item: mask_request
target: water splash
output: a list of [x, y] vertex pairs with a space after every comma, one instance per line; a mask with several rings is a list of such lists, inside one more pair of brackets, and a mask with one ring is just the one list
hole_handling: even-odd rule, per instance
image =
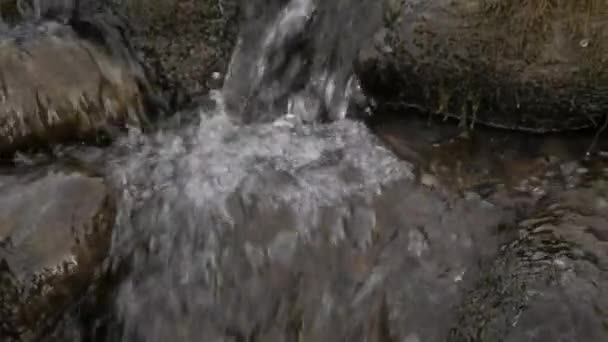
[[[133, 273], [121, 284], [117, 304], [117, 313], [125, 327], [123, 341], [194, 341], [218, 338], [226, 333], [219, 328], [226, 322], [214, 322], [230, 312], [222, 312], [223, 305], [219, 293], [231, 287], [226, 277], [239, 278], [243, 260], [255, 262], [259, 249], [251, 244], [251, 236], [262, 237], [271, 226], [282, 225], [285, 233], [279, 234], [262, 258], [287, 258], [291, 244], [314, 234], [325, 234], [324, 228], [338, 229], [320, 225], [320, 213], [324, 207], [340, 206], [349, 207], [353, 197], [368, 198], [380, 192], [384, 186], [394, 181], [413, 178], [411, 167], [395, 158], [389, 151], [382, 147], [363, 124], [348, 120], [338, 121], [330, 124], [310, 126], [297, 124], [259, 123], [243, 126], [234, 123], [219, 106], [213, 111], [202, 112], [199, 127], [187, 127], [174, 132], [163, 132], [151, 137], [135, 136], [123, 143], [135, 151], [113, 168], [113, 177], [123, 190], [122, 205], [112, 251], [117, 260], [128, 260]], [[260, 211], [269, 216], [261, 221], [255, 217]], [[336, 242], [344, 233], [334, 232]], [[248, 254], [249, 258], [239, 259], [242, 253]]]
[[[391, 182], [412, 178], [412, 167], [396, 158], [378, 142], [362, 123], [349, 120], [336, 120], [345, 117], [349, 98], [358, 85], [352, 74], [352, 60], [359, 46], [375, 27], [370, 17], [375, 1], [338, 0], [334, 1], [293, 0], [286, 1], [253, 1], [245, 5], [246, 18], [222, 92], [211, 94], [217, 107], [199, 112], [199, 123], [160, 132], [153, 136], [132, 135], [117, 145], [128, 152], [110, 167], [112, 180], [117, 188], [122, 189], [120, 210], [111, 255], [120, 263], [128, 263], [131, 274], [120, 284], [116, 304], [116, 315], [124, 328], [112, 340], [135, 341], [225, 341], [231, 323], [239, 316], [228, 303], [239, 299], [239, 291], [250, 291], [233, 283], [256, 279], [245, 276], [268, 258], [288, 264], [297, 243], [319, 234], [330, 234], [335, 244], [350, 236], [362, 249], [369, 245], [376, 215], [363, 204], [353, 206], [355, 202], [367, 203]], [[335, 224], [323, 225], [323, 208], [339, 208]], [[350, 232], [339, 224], [343, 220], [352, 221], [357, 228]], [[324, 116], [334, 122], [311, 124]], [[265, 236], [273, 236], [273, 241], [263, 241]]]
[[436, 322], [448, 322], [449, 308], [457, 303], [460, 283], [452, 280], [473, 273], [479, 258], [472, 241], [498, 219], [496, 215], [477, 215], [467, 219], [463, 213], [480, 210], [469, 203], [460, 203], [455, 210], [430, 193], [421, 190], [413, 183], [413, 167], [384, 148], [363, 123], [345, 118], [350, 97], [358, 86], [352, 74], [352, 61], [358, 49], [376, 27], [375, 12], [382, 2], [370, 0], [257, 0], [244, 3], [245, 19], [223, 91], [211, 93], [211, 103], [198, 110], [187, 124], [168, 125], [150, 136], [136, 131], [114, 144], [107, 171], [109, 184], [120, 191], [117, 218], [110, 255], [113, 264], [129, 270], [117, 285], [106, 341], [145, 342], [184, 341], [353, 341], [379, 339], [362, 333], [376, 314], [378, 291], [385, 291], [399, 311], [397, 325], [402, 336], [415, 333], [440, 342], [444, 330], [437, 329]]
[[[495, 227], [509, 217], [501, 210], [474, 198], [450, 201], [413, 183], [412, 165], [397, 159], [359, 121], [343, 120], [351, 90], [357, 86], [349, 63], [368, 28], [366, 18], [374, 1], [265, 1], [249, 2], [247, 17], [262, 17], [246, 24], [233, 58], [224, 92], [211, 94], [216, 107], [198, 110], [195, 121], [146, 136], [135, 131], [114, 146], [117, 158], [109, 166], [109, 180], [121, 194], [111, 253], [112, 260], [130, 270], [119, 284], [111, 315], [118, 323], [106, 340], [131, 342], [258, 341], [446, 341], [456, 320], [455, 311], [480, 272], [498, 251]], [[501, 308], [489, 312], [492, 317], [502, 318]], [[324, 111], [330, 121], [319, 123]]]

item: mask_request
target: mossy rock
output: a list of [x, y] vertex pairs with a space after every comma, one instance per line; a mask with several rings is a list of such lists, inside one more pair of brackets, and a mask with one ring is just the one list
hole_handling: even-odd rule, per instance
[[383, 110], [400, 110], [413, 107], [429, 112], [454, 117], [469, 125], [480, 123], [503, 128], [540, 132], [578, 129], [602, 125], [608, 105], [608, 3], [600, 0], [577, 1], [535, 0], [506, 1], [502, 0], [433, 0], [421, 3], [411, 0], [389, 1], [385, 15], [387, 30], [381, 48], [366, 49], [357, 64], [364, 88], [383, 105]]

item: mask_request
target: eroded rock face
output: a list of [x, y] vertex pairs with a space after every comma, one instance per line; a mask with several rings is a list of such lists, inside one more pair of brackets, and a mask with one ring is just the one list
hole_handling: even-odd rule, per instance
[[110, 199], [108, 190], [101, 179], [74, 172], [49, 169], [44, 171], [18, 175], [0, 175], [0, 335], [3, 341], [29, 341], [44, 335], [44, 329], [48, 329], [61, 312], [71, 305], [95, 278], [96, 270], [106, 255], [109, 247], [114, 216], [114, 205]]
[[58, 142], [93, 138], [98, 131], [111, 127], [122, 127], [126, 124], [137, 126], [145, 125], [149, 114], [153, 114], [159, 107], [152, 105], [155, 97], [143, 70], [137, 61], [123, 33], [122, 25], [118, 19], [107, 14], [70, 21], [70, 25], [48, 20], [29, 24], [24, 24], [0, 35], [0, 83], [2, 87], [0, 94], [0, 153], [10, 153], [18, 149], [45, 146]]
[[361, 54], [359, 69], [363, 85], [382, 105], [380, 111], [417, 107], [429, 112], [453, 116], [468, 124], [478, 122], [511, 129], [539, 131], [565, 130], [598, 125], [607, 109], [608, 72], [605, 61], [608, 45], [608, 7], [604, 1], [565, 1], [551, 5], [546, 1], [526, 1], [436, 0], [428, 1], [406, 0], [387, 1], [385, 30], [378, 33], [375, 44]]

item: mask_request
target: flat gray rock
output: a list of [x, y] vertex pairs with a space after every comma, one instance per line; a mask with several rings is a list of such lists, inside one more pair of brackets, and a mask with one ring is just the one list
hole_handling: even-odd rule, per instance
[[[11, 177], [10, 183], [0, 185], [0, 305], [0, 336], [15, 338], [20, 341], [29, 341], [50, 324], [65, 307], [76, 300], [93, 280], [96, 269], [108, 252], [114, 216], [114, 204], [110, 201], [108, 190], [101, 179], [74, 172], [48, 169], [44, 171]], [[0, 176], [2, 180], [10, 176]]]

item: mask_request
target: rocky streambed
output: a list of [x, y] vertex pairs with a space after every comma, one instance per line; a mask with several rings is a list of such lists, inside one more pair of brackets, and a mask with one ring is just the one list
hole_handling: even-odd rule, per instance
[[[226, 1], [177, 1], [149, 9], [136, 2], [113, 3], [118, 17], [83, 8], [78, 21], [62, 21], [55, 17], [22, 25], [6, 33], [6, 56], [17, 66], [2, 64], [7, 108], [18, 108], [0, 118], [38, 127], [34, 136], [13, 131], [0, 137], [28, 148], [5, 144], [6, 162], [0, 173], [0, 336], [6, 341], [408, 341], [606, 341], [608, 334], [608, 163], [604, 138], [594, 139], [600, 127], [577, 133], [535, 134], [460, 125], [417, 113], [425, 105], [400, 96], [406, 108], [384, 105], [390, 102], [361, 72], [362, 88], [374, 95], [369, 123], [351, 119], [309, 124], [292, 115], [242, 125], [228, 113], [222, 91], [209, 91], [224, 73], [234, 32], [224, 26], [239, 13]], [[50, 109], [66, 126], [44, 123]], [[267, 60], [273, 65], [284, 63], [280, 53]], [[349, 1], [337, 2], [320, 22]], [[383, 80], [393, 74], [373, 68]], [[299, 83], [282, 78], [284, 86]], [[332, 35], [315, 42], [334, 41]], [[298, 49], [290, 58], [304, 56]]]

